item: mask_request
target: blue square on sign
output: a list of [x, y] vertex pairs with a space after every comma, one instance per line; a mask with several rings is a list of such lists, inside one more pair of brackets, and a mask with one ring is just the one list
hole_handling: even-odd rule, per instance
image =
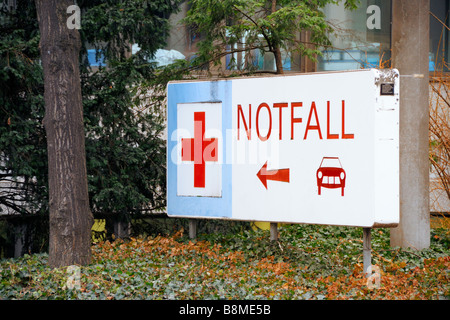
[[230, 218], [232, 214], [231, 164], [226, 164], [227, 154], [226, 132], [231, 129], [232, 124], [231, 113], [231, 81], [222, 81], [186, 82], [168, 83], [168, 111], [167, 162], [167, 212], [169, 216]]

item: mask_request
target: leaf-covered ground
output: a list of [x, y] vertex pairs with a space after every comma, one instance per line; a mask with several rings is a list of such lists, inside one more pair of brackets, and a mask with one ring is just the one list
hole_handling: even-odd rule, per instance
[[362, 274], [362, 228], [298, 225], [288, 225], [280, 227], [280, 241], [271, 242], [267, 231], [245, 231], [232, 235], [200, 235], [194, 242], [181, 232], [170, 236], [159, 236], [100, 242], [93, 246], [93, 261], [91, 265], [78, 268], [49, 269], [46, 254], [27, 255], [21, 258], [0, 260], [0, 299], [241, 299], [414, 299], [437, 300], [450, 299], [450, 242], [448, 229], [432, 229], [430, 249], [419, 251], [408, 249], [393, 248], [389, 246], [389, 229], [372, 229], [372, 261], [376, 272], [369, 281]]

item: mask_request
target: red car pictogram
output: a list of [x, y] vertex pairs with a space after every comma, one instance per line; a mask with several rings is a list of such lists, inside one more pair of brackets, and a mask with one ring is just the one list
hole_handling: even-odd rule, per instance
[[316, 173], [318, 189], [318, 194], [321, 195], [321, 187], [330, 188], [341, 188], [341, 195], [344, 196], [344, 190], [345, 186], [346, 174], [344, 170], [338, 157], [323, 157], [322, 161], [319, 168]]

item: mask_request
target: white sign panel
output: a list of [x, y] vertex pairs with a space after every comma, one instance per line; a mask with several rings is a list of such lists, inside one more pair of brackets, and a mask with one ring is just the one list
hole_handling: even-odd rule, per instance
[[399, 78], [397, 70], [371, 70], [319, 73], [257, 78], [242, 78], [229, 80], [170, 83], [168, 87], [168, 145], [167, 172], [168, 191], [168, 216], [318, 224], [372, 227], [397, 225], [399, 220]]

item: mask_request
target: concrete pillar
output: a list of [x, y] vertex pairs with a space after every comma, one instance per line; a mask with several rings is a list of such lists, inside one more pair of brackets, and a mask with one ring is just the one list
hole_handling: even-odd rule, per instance
[[196, 239], [197, 233], [197, 220], [191, 219], [189, 221], [189, 238], [192, 239]]
[[429, 107], [428, 103], [429, 95], [428, 70], [429, 38], [429, 0], [392, 0], [392, 66], [400, 71], [400, 222], [399, 227], [391, 229], [391, 246], [409, 247], [419, 250], [428, 248], [430, 243], [429, 183], [428, 137], [429, 115]]
[[24, 222], [20, 222], [14, 225], [15, 244], [14, 242], [14, 258], [16, 258], [20, 257], [24, 254], [27, 253], [26, 242], [26, 236], [28, 227], [26, 223]]
[[130, 237], [130, 233], [131, 225], [128, 221], [119, 220], [115, 220], [117, 221], [114, 221], [114, 234], [117, 239], [125, 239], [129, 237]]
[[270, 240], [273, 241], [277, 241], [279, 237], [278, 227], [278, 223], [275, 223], [271, 222], [270, 225]]

